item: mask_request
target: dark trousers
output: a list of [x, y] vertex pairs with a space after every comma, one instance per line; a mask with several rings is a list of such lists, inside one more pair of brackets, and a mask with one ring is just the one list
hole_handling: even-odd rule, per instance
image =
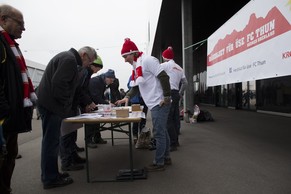
[[167, 127], [170, 138], [170, 145], [172, 146], [176, 146], [178, 143], [178, 137], [180, 129], [179, 130], [180, 126], [179, 109], [179, 102], [180, 98], [179, 91], [177, 90], [171, 90], [171, 95], [172, 101], [169, 114], [168, 117]]
[[60, 140], [60, 132], [61, 124], [63, 119], [59, 116], [55, 114], [54, 114], [45, 108], [41, 106], [38, 106], [39, 110], [42, 120], [42, 125], [43, 135], [42, 139], [41, 156], [41, 179], [44, 184], [48, 184], [54, 181], [58, 178], [59, 174], [58, 162], [58, 158], [60, 147], [59, 148]]
[[89, 143], [100, 139], [101, 138], [101, 134], [99, 128], [100, 130], [100, 124], [85, 124], [85, 142]]
[[11, 180], [15, 165], [15, 160], [18, 153], [18, 144], [17, 142], [18, 138], [18, 134], [5, 134], [4, 132], [4, 137], [6, 140], [7, 152], [6, 156], [5, 154], [4, 156], [2, 152], [0, 152], [0, 194], [10, 194], [11, 192]]
[[77, 153], [76, 146], [77, 134], [77, 130], [61, 137], [60, 138], [60, 154], [61, 162], [62, 166], [68, 166], [73, 163], [73, 159], [76, 157]]

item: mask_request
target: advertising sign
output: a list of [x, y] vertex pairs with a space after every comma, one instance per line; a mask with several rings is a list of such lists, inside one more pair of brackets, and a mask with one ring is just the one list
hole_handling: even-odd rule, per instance
[[291, 75], [291, 0], [252, 0], [247, 4], [236, 14], [208, 38], [207, 44], [207, 86], [212, 86], [270, 78]]

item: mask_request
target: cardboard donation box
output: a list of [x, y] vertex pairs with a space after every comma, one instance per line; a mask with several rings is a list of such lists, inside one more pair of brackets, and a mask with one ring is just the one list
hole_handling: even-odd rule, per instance
[[133, 104], [132, 106], [131, 104], [132, 111], [141, 111], [141, 107], [140, 104]]
[[125, 108], [121, 109], [116, 109], [116, 117], [129, 117], [129, 109], [128, 108]]

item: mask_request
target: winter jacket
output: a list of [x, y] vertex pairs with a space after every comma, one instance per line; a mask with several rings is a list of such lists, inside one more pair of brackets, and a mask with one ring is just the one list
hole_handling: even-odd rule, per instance
[[[32, 130], [31, 125], [33, 107], [28, 107], [24, 108], [23, 99], [24, 99], [23, 84], [20, 68], [16, 58], [12, 51], [10, 47], [1, 33], [0, 34], [0, 120], [4, 119], [3, 128], [4, 133], [18, 133], [30, 131]], [[17, 43], [14, 44], [18, 47]]]
[[76, 115], [76, 111], [78, 102], [74, 101], [76, 91], [78, 84], [78, 67], [82, 66], [82, 61], [80, 56], [77, 51], [73, 47], [69, 51], [65, 51], [58, 54], [50, 60], [46, 68], [40, 83], [38, 87], [37, 96], [38, 94], [38, 106], [44, 107], [48, 110], [61, 117], [64, 118]]
[[90, 93], [92, 99], [95, 104], [106, 104], [110, 103], [106, 99], [104, 95], [104, 93], [107, 88], [105, 81], [105, 76], [106, 75], [102, 74], [100, 75], [99, 75], [90, 79], [89, 85], [89, 89]]

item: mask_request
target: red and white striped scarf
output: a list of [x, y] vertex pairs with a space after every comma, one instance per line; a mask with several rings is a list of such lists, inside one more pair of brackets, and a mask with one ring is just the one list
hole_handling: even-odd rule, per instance
[[26, 64], [21, 52], [19, 48], [15, 46], [15, 41], [11, 39], [11, 38], [7, 32], [0, 26], [0, 30], [6, 40], [10, 46], [10, 47], [14, 54], [20, 67], [23, 82], [24, 100], [24, 107], [28, 107], [33, 106], [33, 103], [35, 103], [37, 99], [37, 97], [35, 93], [33, 85], [29, 76], [29, 72], [28, 72]]
[[[137, 86], [144, 81], [142, 70], [142, 62], [140, 57], [142, 56], [143, 52], [139, 52], [137, 57], [134, 58], [133, 67], [131, 78], [131, 80], [129, 84], [131, 88], [132, 87]], [[140, 58], [139, 61], [140, 62], [137, 62], [138, 58]]]

